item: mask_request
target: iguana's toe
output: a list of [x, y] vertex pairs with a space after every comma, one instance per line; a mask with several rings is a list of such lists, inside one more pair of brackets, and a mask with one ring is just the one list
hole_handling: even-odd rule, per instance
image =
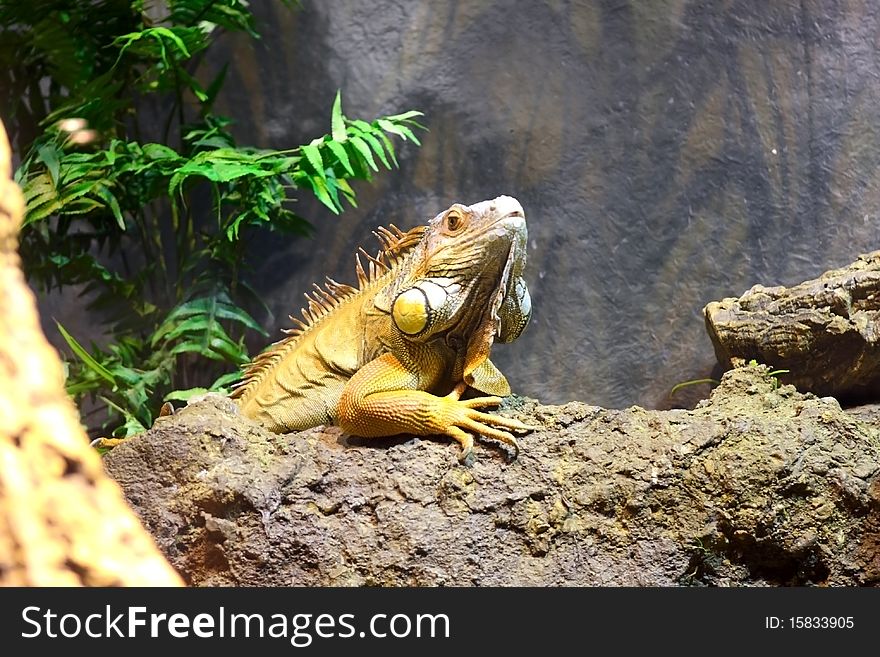
[[[519, 446], [517, 441], [513, 435], [505, 431], [474, 420], [465, 420], [461, 423], [465, 428], [474, 433], [485, 437], [494, 439], [511, 446], [514, 450], [514, 454], [512, 460], [516, 459], [519, 453]], [[462, 451], [459, 459], [463, 464], [473, 451], [474, 439], [472, 435], [458, 426], [453, 426], [447, 427], [446, 434], [457, 440], [462, 445]]]
[[108, 450], [113, 448], [117, 446], [126, 440], [126, 438], [105, 438], [101, 437], [91, 442], [91, 446], [98, 449], [104, 449]]
[[[488, 413], [482, 413], [476, 412], [482, 422], [488, 422], [496, 426], [501, 426], [510, 430], [525, 432], [538, 430], [538, 427], [525, 424], [515, 419]], [[498, 397], [490, 396], [492, 397], [480, 397], [464, 400], [457, 402], [470, 409], [482, 408], [488, 406], [496, 406], [500, 404], [502, 399]]]
[[460, 443], [461, 447], [461, 453], [458, 460], [463, 463], [472, 455], [474, 440], [472, 435], [455, 426], [451, 426], [446, 429], [446, 434], [450, 436]]

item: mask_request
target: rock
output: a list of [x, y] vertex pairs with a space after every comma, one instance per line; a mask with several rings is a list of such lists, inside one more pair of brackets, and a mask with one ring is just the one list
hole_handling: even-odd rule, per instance
[[739, 298], [730, 298], [708, 304], [704, 309], [706, 323], [719, 362], [726, 367], [737, 366], [753, 360], [790, 371], [781, 376], [783, 381], [795, 385], [799, 390], [843, 398], [867, 398], [880, 401], [880, 250], [861, 256], [849, 266], [827, 272], [818, 278], [789, 288], [756, 285]]
[[332, 426], [278, 436], [237, 415], [235, 405], [221, 396], [209, 396], [168, 417], [159, 419], [153, 429], [120, 445], [105, 457], [106, 466], [174, 566], [194, 585], [880, 585], [880, 426], [851, 417], [835, 403], [779, 385], [766, 367], [730, 370], [710, 398], [692, 411], [609, 410], [576, 403], [545, 407], [532, 400], [514, 399], [504, 411], [542, 428], [521, 438], [521, 454], [513, 463], [499, 444], [479, 443], [471, 466], [458, 463], [459, 446], [451, 440], [402, 437], [373, 440], [348, 437]]

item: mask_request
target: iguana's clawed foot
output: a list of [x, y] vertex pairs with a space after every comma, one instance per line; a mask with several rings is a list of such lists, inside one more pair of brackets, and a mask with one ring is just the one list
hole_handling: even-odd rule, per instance
[[125, 438], [105, 438], [101, 437], [91, 442], [91, 446], [98, 449], [104, 449], [108, 450], [113, 448], [117, 446], [127, 439]]
[[[90, 444], [91, 447], [102, 450], [111, 450], [129, 438], [106, 438], [102, 437], [94, 440]], [[174, 414], [175, 410], [173, 406], [170, 402], [165, 402], [160, 409], [158, 416], [159, 417], [169, 416]]]
[[455, 404], [456, 410], [452, 422], [447, 426], [445, 433], [460, 442], [462, 450], [459, 461], [463, 462], [472, 454], [474, 440], [472, 435], [467, 431], [500, 441], [513, 447], [515, 460], [519, 452], [519, 446], [517, 440], [510, 432], [502, 429], [525, 432], [534, 430], [537, 428], [522, 423], [517, 420], [476, 410], [486, 406], [497, 406], [502, 400], [498, 397], [480, 397], [464, 400], [457, 399], [461, 392], [457, 388], [447, 396], [448, 403]]

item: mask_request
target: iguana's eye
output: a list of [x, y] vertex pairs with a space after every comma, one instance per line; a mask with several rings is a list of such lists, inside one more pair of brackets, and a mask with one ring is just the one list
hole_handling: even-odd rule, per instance
[[450, 232], [455, 232], [461, 229], [464, 224], [464, 221], [461, 215], [454, 211], [447, 213], [446, 220], [446, 229]]

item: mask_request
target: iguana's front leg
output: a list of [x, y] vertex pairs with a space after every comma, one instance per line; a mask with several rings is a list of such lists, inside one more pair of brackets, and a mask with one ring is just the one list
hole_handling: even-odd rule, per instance
[[462, 446], [461, 460], [466, 459], [473, 449], [473, 437], [468, 431], [496, 439], [512, 446], [518, 454], [518, 442], [511, 433], [497, 427], [518, 431], [529, 431], [534, 428], [512, 419], [483, 412], [475, 409], [500, 403], [500, 397], [481, 397], [465, 400], [458, 399], [467, 386], [462, 383], [447, 396], [440, 397], [419, 389], [419, 376], [405, 367], [393, 354], [385, 353], [362, 368], [347, 382], [337, 407], [337, 424], [347, 432], [364, 437], [375, 437], [409, 433], [420, 435], [445, 434], [457, 440]]

